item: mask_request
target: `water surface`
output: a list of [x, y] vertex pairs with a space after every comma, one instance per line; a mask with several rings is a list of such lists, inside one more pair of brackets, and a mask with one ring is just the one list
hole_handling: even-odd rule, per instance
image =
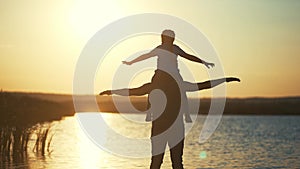
[[[199, 144], [198, 139], [205, 116], [200, 116], [195, 124], [188, 133], [185, 141], [184, 158], [184, 164], [185, 168], [274, 168], [300, 168], [300, 116], [223, 116], [221, 123], [211, 138], [205, 144]], [[99, 168], [113, 168], [117, 169], [130, 168], [149, 168], [150, 157], [142, 158], [131, 158], [119, 156], [112, 153], [104, 151], [89, 140], [81, 129], [75, 117], [68, 117], [60, 121], [53, 123], [52, 130], [54, 136], [50, 146], [51, 153], [44, 156], [40, 156], [29, 151], [28, 156], [13, 160], [1, 159], [1, 168], [47, 168], [51, 169], [70, 168], [77, 169], [84, 168], [88, 169]], [[122, 119], [118, 114], [105, 114], [104, 117], [109, 125], [122, 134], [137, 138], [149, 138], [151, 125], [149, 124], [137, 125], [127, 120]], [[170, 157], [168, 151], [165, 156], [162, 168], [171, 168]], [[191, 127], [191, 124], [187, 124], [187, 128]], [[134, 116], [140, 116], [144, 118], [142, 115], [131, 115]], [[126, 149], [130, 149], [129, 145]]]

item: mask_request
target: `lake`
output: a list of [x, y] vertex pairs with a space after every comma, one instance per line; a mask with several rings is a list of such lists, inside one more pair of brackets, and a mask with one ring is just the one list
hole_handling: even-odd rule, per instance
[[[300, 168], [300, 116], [223, 116], [222, 120], [217, 129], [207, 142], [199, 145], [198, 140], [202, 125], [205, 120], [205, 116], [199, 116], [196, 120], [195, 125], [187, 124], [190, 129], [185, 140], [184, 159], [184, 165], [187, 169], [191, 168], [195, 169], [206, 168], [277, 168]], [[53, 169], [70, 168], [75, 169], [112, 168], [116, 169], [131, 168], [149, 168], [150, 157], [136, 158], [131, 158], [118, 155], [103, 150], [93, 143], [85, 134], [78, 123], [77, 118], [80, 114], [73, 117], [67, 117], [60, 121], [53, 122], [51, 128], [53, 136], [50, 147], [50, 153], [43, 156], [37, 155], [30, 150], [26, 157], [10, 160], [1, 157], [1, 168], [45, 168]], [[142, 124], [143, 127], [132, 125], [133, 122], [123, 119], [120, 115], [105, 113], [103, 116], [106, 122], [115, 130], [125, 135], [136, 138], [149, 138], [151, 125], [148, 123]], [[171, 168], [171, 163], [168, 151], [165, 156], [162, 168]], [[136, 118], [144, 118], [144, 115], [127, 115]], [[131, 149], [130, 145], [127, 149]]]

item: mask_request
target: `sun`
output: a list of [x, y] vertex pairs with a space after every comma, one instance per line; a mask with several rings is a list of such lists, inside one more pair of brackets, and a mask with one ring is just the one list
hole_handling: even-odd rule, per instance
[[94, 34], [103, 27], [108, 24], [112, 21], [122, 17], [125, 13], [126, 8], [126, 4], [124, 8], [124, 5], [117, 1], [105, 1], [105, 3], [102, 1], [86, 1], [81, 0], [74, 2], [69, 12], [69, 21], [71, 28], [75, 34], [81, 38], [82, 39], [86, 39], [90, 38]]

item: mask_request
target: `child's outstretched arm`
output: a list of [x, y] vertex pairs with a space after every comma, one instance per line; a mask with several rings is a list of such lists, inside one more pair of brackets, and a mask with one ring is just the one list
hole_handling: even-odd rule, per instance
[[215, 64], [213, 63], [207, 62], [193, 55], [187, 53], [180, 48], [181, 47], [176, 46], [178, 54], [182, 57], [191, 61], [204, 64], [207, 68], [210, 68], [215, 66]]
[[239, 78], [231, 77], [227, 77], [229, 78], [224, 78], [213, 80], [203, 82], [199, 83], [194, 83], [184, 82], [184, 87], [186, 90], [187, 91], [196, 91], [200, 90], [209, 89], [219, 85], [225, 82], [234, 82], [232, 81], [240, 82], [240, 79]]
[[148, 84], [145, 84], [140, 87], [136, 88], [131, 88], [133, 89], [128, 88], [113, 90], [107, 90], [100, 93], [98, 94], [101, 95], [110, 95], [114, 94], [124, 96], [139, 96], [147, 94], [149, 94], [149, 93], [151, 89], [150, 87], [151, 87], [150, 83], [146, 83]]
[[155, 56], [157, 55], [153, 54], [155, 53], [151, 51], [151, 52], [144, 54], [136, 58], [131, 61], [122, 61], [123, 64], [130, 65], [134, 63], [142, 61]]

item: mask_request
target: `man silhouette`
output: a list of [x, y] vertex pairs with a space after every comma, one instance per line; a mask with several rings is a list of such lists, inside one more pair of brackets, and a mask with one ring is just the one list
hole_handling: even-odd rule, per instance
[[148, 99], [149, 97], [150, 106], [149, 110], [153, 115], [152, 125], [151, 132], [151, 150], [152, 155], [150, 169], [159, 169], [162, 163], [165, 150], [167, 143], [169, 147], [171, 155], [172, 167], [175, 169], [183, 169], [182, 159], [184, 144], [185, 129], [184, 128], [183, 116], [181, 106], [181, 92], [188, 92], [202, 90], [211, 88], [225, 82], [238, 81], [241, 81], [237, 78], [232, 77], [228, 78], [223, 78], [215, 80], [199, 83], [195, 83], [183, 82], [179, 84], [183, 86], [178, 86], [175, 79], [171, 75], [163, 74], [163, 79], [170, 83], [149, 83], [145, 84], [140, 87], [131, 89], [106, 90], [106, 91], [100, 93], [100, 95], [108, 95], [115, 94], [125, 96], [137, 95], [137, 96], [149, 94]]

